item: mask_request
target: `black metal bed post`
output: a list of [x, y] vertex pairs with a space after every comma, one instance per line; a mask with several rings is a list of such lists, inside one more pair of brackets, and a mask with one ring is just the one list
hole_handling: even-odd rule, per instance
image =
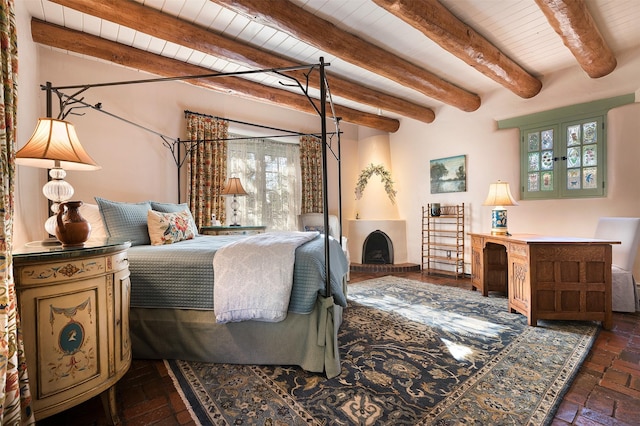
[[[178, 203], [181, 203], [181, 167], [179, 166], [177, 167], [177, 171], [178, 199]], [[177, 158], [180, 158], [181, 153], [180, 155], [181, 142], [180, 138], [178, 138], [177, 143]]]
[[52, 118], [52, 83], [50, 82], [46, 82], [45, 91], [46, 89], [46, 117], [48, 118]]
[[340, 233], [339, 231], [340, 241], [339, 241], [341, 248], [343, 243], [342, 212], [342, 199], [341, 176], [341, 137], [339, 129], [339, 124], [340, 118], [336, 116], [337, 126], [337, 136], [338, 154], [337, 158], [338, 176], [338, 209], [339, 225]]
[[320, 66], [319, 70], [320, 78], [320, 107], [321, 129], [322, 155], [323, 187], [323, 199], [325, 250], [325, 293], [326, 297], [331, 297], [332, 293], [330, 284], [331, 280], [329, 233], [328, 191], [327, 152], [327, 137], [326, 114], [326, 92], [325, 79], [324, 58], [320, 56]]
[[[47, 81], [44, 90], [46, 90], [46, 118], [53, 118], [52, 105], [52, 83]], [[47, 217], [50, 217], [52, 214], [52, 209], [53, 201], [47, 198]], [[49, 173], [50, 169], [47, 169], [47, 182], [51, 181], [51, 177]], [[52, 237], [54, 235], [48, 234]]]

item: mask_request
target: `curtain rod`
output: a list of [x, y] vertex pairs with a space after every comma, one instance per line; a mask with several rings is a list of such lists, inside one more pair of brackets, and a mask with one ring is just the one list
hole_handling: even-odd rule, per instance
[[[286, 133], [281, 135], [272, 135], [246, 136], [235, 134], [231, 137], [224, 138], [208, 139], [186, 140], [177, 139], [173, 144], [182, 144], [187, 145], [211, 142], [248, 140], [255, 139], [267, 140], [295, 136], [312, 136], [322, 142], [322, 133], [307, 133], [284, 129], [253, 123], [221, 117], [203, 113], [196, 112], [184, 109], [185, 119], [188, 114], [236, 123]], [[336, 123], [336, 132], [325, 132], [328, 137], [331, 142], [334, 136], [337, 136], [339, 147], [341, 130], [340, 132], [338, 128]], [[339, 152], [335, 151], [329, 142], [328, 147], [334, 158], [338, 160], [340, 156]]]
[[220, 120], [223, 120], [239, 124], [242, 124], [281, 132], [298, 135], [299, 136], [309, 135], [309, 133], [300, 132], [291, 130], [277, 128], [264, 125], [247, 122], [216, 116], [211, 115], [202, 113], [195, 112], [188, 110], [184, 110], [185, 115], [187, 114], [191, 114], [204, 117], [212, 118]]

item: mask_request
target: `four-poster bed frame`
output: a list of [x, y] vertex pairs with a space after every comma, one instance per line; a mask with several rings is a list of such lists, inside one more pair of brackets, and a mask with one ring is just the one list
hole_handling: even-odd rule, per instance
[[[331, 245], [339, 247], [343, 238], [338, 238], [337, 243], [329, 237], [328, 182], [328, 158], [330, 153], [337, 162], [338, 180], [338, 203], [340, 230], [342, 236], [341, 163], [339, 119], [336, 115], [325, 71], [327, 65], [321, 57], [319, 63], [301, 66], [230, 73], [217, 73], [202, 75], [56, 87], [48, 83], [41, 88], [47, 92], [47, 116], [51, 117], [52, 93], [56, 94], [61, 102], [59, 118], [63, 119], [70, 114], [80, 115], [72, 111], [78, 108], [90, 108], [153, 133], [161, 137], [165, 146], [170, 149], [178, 170], [178, 198], [180, 202], [180, 168], [190, 153], [198, 144], [207, 142], [206, 140], [188, 141], [171, 138], [103, 110], [100, 103], [92, 105], [77, 97], [90, 88], [203, 78], [216, 78], [258, 73], [274, 73], [296, 83], [287, 85], [298, 87], [307, 98], [320, 118], [320, 133], [303, 133], [249, 123], [244, 124], [260, 127], [289, 135], [310, 135], [318, 137], [322, 146], [322, 173], [324, 236], [324, 298], [318, 293], [318, 301], [310, 316], [315, 319], [305, 319], [296, 326], [296, 314], [291, 314], [292, 319], [283, 321], [282, 330], [297, 329], [291, 333], [303, 340], [317, 340], [317, 345], [327, 349], [298, 347], [292, 349], [301, 353], [300, 360], [291, 361], [288, 355], [282, 355], [286, 361], [316, 371], [324, 369], [329, 376], [339, 374], [339, 356], [337, 346], [337, 330], [341, 321], [342, 307], [333, 303]], [[262, 357], [247, 353], [247, 344], [237, 345], [233, 330], [238, 330], [239, 335], [262, 341], [258, 346], [278, 352], [273, 343], [273, 337], [282, 334], [277, 327], [266, 332], [265, 323], [256, 322], [254, 327], [245, 323], [235, 323], [220, 332], [221, 327], [216, 329], [214, 341], [206, 340], [207, 344], [216, 344], [216, 339], [230, 341], [238, 357], [230, 356], [241, 363], [261, 363]], [[319, 106], [309, 94], [308, 86], [289, 76], [285, 72], [303, 69], [309, 71], [305, 73], [307, 81], [314, 70], [318, 69], [320, 81], [320, 93]], [[174, 317], [163, 316], [149, 320], [149, 324], [143, 324], [141, 319], [142, 334], [146, 336], [157, 336], [163, 324], [178, 323], [185, 312], [175, 310]], [[210, 319], [203, 319], [202, 312], [193, 311], [184, 324], [185, 333], [192, 337], [203, 323], [211, 325]], [[145, 357], [181, 358], [177, 356], [167, 356], [151, 344], [147, 345], [152, 338], [146, 338], [146, 342], [140, 342], [140, 346], [144, 346], [143, 353]], [[201, 356], [199, 349], [189, 348], [198, 360], [217, 362], [232, 362], [226, 354], [220, 358], [214, 354], [210, 360], [206, 354]], [[160, 346], [175, 355], [175, 346], [180, 346], [169, 339]], [[279, 364], [278, 355], [267, 354], [265, 363]], [[327, 132], [327, 119], [333, 121], [335, 132]], [[136, 319], [136, 309], [132, 309], [132, 324]], [[62, 90], [77, 90], [68, 96]], [[133, 266], [133, 246], [130, 252], [130, 261]], [[268, 334], [272, 342], [260, 338]], [[327, 112], [327, 105], [332, 110], [329, 118]], [[136, 285], [132, 271], [132, 288]], [[183, 330], [182, 325], [176, 324], [177, 330]], [[322, 363], [318, 365], [318, 358], [323, 358]], [[145, 309], [138, 309], [144, 316]], [[133, 343], [136, 354], [136, 338]], [[334, 146], [333, 137], [337, 140]]]
[[[59, 86], [53, 86], [49, 81], [40, 88], [46, 91], [46, 117], [52, 117], [52, 94], [55, 93], [59, 99], [60, 110], [57, 119], [65, 119], [69, 114], [80, 115], [72, 111], [79, 108], [90, 108], [139, 128], [157, 135], [163, 140], [163, 145], [170, 150], [177, 168], [178, 202], [181, 197], [181, 190], [180, 169], [193, 147], [194, 141], [187, 141], [170, 137], [104, 110], [101, 103], [93, 104], [88, 103], [78, 96], [92, 88], [188, 80], [204, 78], [220, 78], [262, 73], [274, 73], [295, 83], [286, 85], [292, 87], [298, 87], [309, 101], [320, 118], [320, 133], [305, 133], [262, 125], [223, 118], [228, 121], [280, 132], [278, 136], [262, 136], [266, 138], [296, 135], [297, 136], [309, 135], [319, 137], [322, 145], [323, 201], [324, 229], [329, 229], [328, 192], [328, 156], [329, 150], [337, 163], [338, 183], [338, 215], [340, 227], [340, 235], [342, 235], [342, 209], [340, 132], [339, 128], [340, 118], [335, 116], [332, 99], [325, 69], [331, 63], [325, 63], [321, 56], [318, 64], [310, 64], [288, 67], [264, 69], [225, 73], [215, 73], [199, 75], [169, 77], [99, 83]], [[296, 78], [286, 74], [291, 71], [308, 70], [306, 74], [307, 81], [315, 68], [319, 71], [320, 91], [320, 102], [317, 106], [315, 100], [309, 93], [308, 83], [303, 84]], [[331, 107], [331, 114], [330, 118], [335, 126], [335, 132], [327, 132], [327, 102]], [[326, 244], [326, 252], [325, 259], [327, 271], [331, 270], [328, 250], [328, 232], [325, 232]], [[337, 149], [334, 151], [330, 140], [333, 136], [337, 138]], [[326, 287], [327, 295], [331, 294], [330, 284], [327, 277]], [[69, 95], [63, 92], [65, 90], [77, 90]], [[194, 143], [205, 143], [210, 141], [200, 140]], [[181, 147], [185, 146], [183, 154]]]

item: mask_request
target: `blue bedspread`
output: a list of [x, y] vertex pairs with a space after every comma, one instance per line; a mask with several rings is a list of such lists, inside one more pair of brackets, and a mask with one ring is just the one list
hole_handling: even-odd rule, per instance
[[[246, 236], [232, 235], [234, 236], [198, 236], [194, 239], [161, 246], [140, 245], [131, 247], [128, 251], [129, 267], [131, 278], [131, 307], [213, 310], [213, 287], [214, 281], [213, 260], [216, 250], [223, 246]], [[304, 314], [310, 313], [313, 309], [318, 293], [325, 295], [324, 236], [320, 236], [296, 248], [296, 260], [294, 266], [294, 281], [288, 312]], [[348, 266], [346, 258], [337, 240], [330, 239], [330, 248], [331, 287], [335, 302], [341, 306], [346, 306], [346, 298], [342, 291], [342, 281], [347, 271]]]

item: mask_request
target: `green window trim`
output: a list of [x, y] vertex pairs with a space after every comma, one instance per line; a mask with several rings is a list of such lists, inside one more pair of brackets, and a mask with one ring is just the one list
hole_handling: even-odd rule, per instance
[[524, 200], [599, 197], [606, 196], [606, 127], [607, 113], [609, 109], [635, 102], [635, 94], [630, 94], [556, 109], [498, 121], [498, 129], [520, 128], [520, 198]]

